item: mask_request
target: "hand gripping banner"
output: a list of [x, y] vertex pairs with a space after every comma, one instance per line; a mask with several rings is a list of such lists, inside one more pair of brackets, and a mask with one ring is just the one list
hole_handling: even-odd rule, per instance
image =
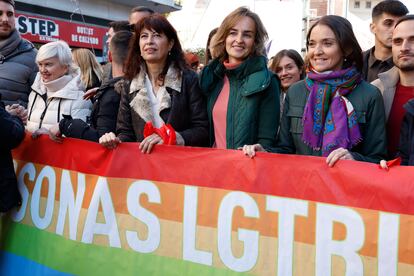
[[379, 169], [378, 165], [360, 162], [340, 161], [332, 168], [327, 167], [324, 158], [260, 153], [252, 160], [238, 151], [169, 146], [156, 146], [151, 154], [141, 154], [136, 143], [121, 143], [116, 150], [107, 150], [98, 144], [74, 139], [65, 139], [62, 145], [43, 137], [33, 141], [29, 136], [14, 153], [15, 165], [23, 200], [22, 207], [1, 218], [0, 275], [231, 275], [235, 274], [260, 275], [414, 275], [414, 169], [410, 167], [394, 167], [387, 171]]

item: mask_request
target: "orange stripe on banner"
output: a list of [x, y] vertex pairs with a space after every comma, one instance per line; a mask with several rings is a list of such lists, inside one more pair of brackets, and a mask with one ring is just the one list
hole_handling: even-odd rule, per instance
[[414, 221], [413, 216], [404, 215], [400, 215], [400, 225], [404, 225], [404, 227], [400, 227], [399, 246], [399, 261], [405, 263], [414, 264], [414, 253], [413, 255], [414, 241], [413, 237], [414, 229]]

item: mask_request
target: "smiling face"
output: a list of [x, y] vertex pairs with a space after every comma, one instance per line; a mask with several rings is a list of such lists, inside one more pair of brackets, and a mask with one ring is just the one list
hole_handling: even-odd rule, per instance
[[338, 42], [333, 31], [329, 27], [325, 25], [317, 24], [312, 30], [309, 38], [308, 47], [308, 56], [310, 63], [314, 70], [318, 72], [334, 71], [342, 69], [343, 59], [343, 54], [341, 50]]
[[275, 72], [279, 77], [283, 91], [285, 91], [294, 83], [300, 80], [300, 76], [302, 71], [298, 67], [294, 61], [294, 60], [287, 56], [283, 56], [280, 60]]
[[249, 17], [243, 16], [230, 30], [225, 40], [225, 45], [229, 60], [230, 63], [239, 63], [243, 61], [251, 54], [254, 44], [255, 40], [256, 30], [255, 22]]
[[173, 41], [169, 41], [166, 35], [162, 33], [158, 33], [155, 31], [144, 28], [140, 33], [139, 42], [141, 54], [142, 58], [148, 63], [156, 63], [165, 64], [169, 52], [175, 43]]
[[11, 32], [15, 29], [15, 17], [14, 10], [13, 6], [3, 1], [0, 1], [0, 39], [4, 39], [10, 36]]
[[398, 68], [403, 71], [414, 71], [414, 20], [407, 20], [400, 23], [395, 29], [393, 33], [392, 45], [393, 61]]
[[42, 81], [46, 83], [57, 79], [61, 77], [67, 73], [68, 71], [68, 67], [69, 66], [60, 64], [59, 60], [57, 57], [56, 57], [45, 59], [43, 60], [38, 62], [39, 71], [41, 75]]

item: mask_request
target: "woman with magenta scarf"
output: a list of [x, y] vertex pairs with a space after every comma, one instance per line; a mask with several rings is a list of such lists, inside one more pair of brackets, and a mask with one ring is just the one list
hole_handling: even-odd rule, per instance
[[[320, 18], [310, 29], [307, 36], [307, 48], [308, 72], [305, 79], [291, 86], [288, 91], [281, 123], [281, 128], [276, 147], [265, 149], [273, 152], [319, 156], [324, 156], [328, 165], [333, 166], [338, 160], [345, 159], [378, 163], [386, 154], [385, 112], [382, 97], [378, 89], [361, 79], [362, 59], [362, 52], [353, 32], [352, 27], [348, 20], [338, 16], [330, 15]], [[262, 151], [266, 150], [259, 144], [243, 146], [243, 152], [252, 158], [256, 151]]]

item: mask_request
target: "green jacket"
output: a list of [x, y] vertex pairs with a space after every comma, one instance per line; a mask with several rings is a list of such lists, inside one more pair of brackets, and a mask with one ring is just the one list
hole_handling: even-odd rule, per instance
[[[355, 160], [376, 163], [386, 158], [387, 149], [386, 145], [385, 114], [382, 96], [377, 88], [363, 80], [352, 92], [347, 95], [347, 99], [351, 102], [357, 115], [359, 125], [362, 137], [362, 141], [350, 150], [351, 153]], [[291, 86], [287, 92], [283, 114], [281, 122], [281, 127], [276, 148], [270, 149], [271, 151], [281, 153], [293, 153], [305, 155], [321, 156], [321, 151], [315, 151], [303, 142], [302, 138], [303, 128], [302, 119], [309, 92], [303, 80]]]
[[221, 62], [217, 59], [214, 60], [207, 66], [203, 70], [200, 77], [200, 85], [203, 92], [207, 98], [207, 108], [210, 124], [210, 144], [214, 145], [214, 123], [212, 117], [212, 111], [215, 103], [222, 89], [224, 82], [224, 74], [229, 79], [230, 87], [230, 93], [227, 111], [226, 132], [226, 141], [228, 149], [236, 149], [246, 144], [252, 144], [259, 143], [265, 146], [274, 146], [276, 139], [277, 131], [279, 123], [279, 90], [279, 81], [277, 77], [267, 69], [265, 57], [251, 56], [235, 69], [227, 70]]

